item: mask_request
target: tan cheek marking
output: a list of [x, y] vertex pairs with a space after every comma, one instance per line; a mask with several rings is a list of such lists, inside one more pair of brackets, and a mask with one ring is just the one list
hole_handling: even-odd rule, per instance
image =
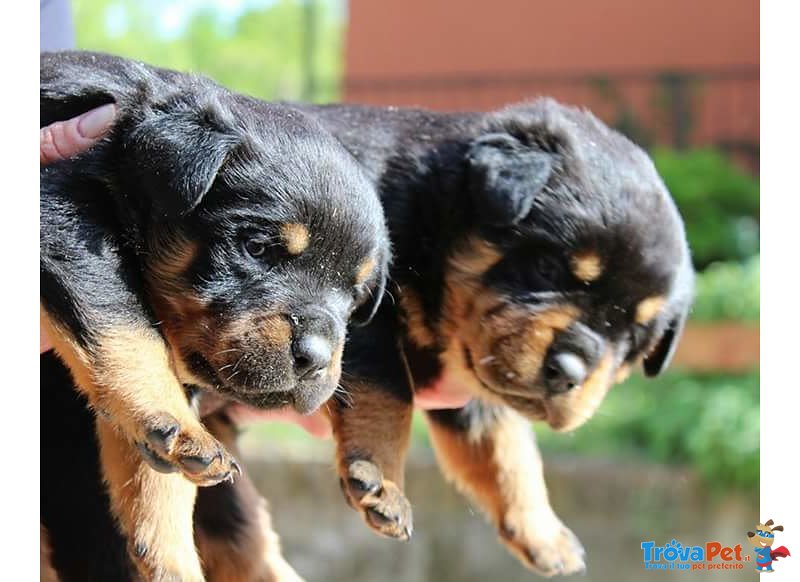
[[651, 321], [658, 313], [662, 308], [665, 302], [665, 298], [661, 296], [656, 296], [645, 299], [639, 303], [636, 309], [635, 320], [637, 324], [645, 324]]
[[491, 267], [501, 260], [503, 256], [493, 245], [481, 238], [472, 236], [461, 243], [449, 259], [447, 271], [445, 277], [445, 299], [442, 311], [442, 323], [438, 331], [441, 336], [452, 336], [458, 333], [464, 325], [472, 320], [474, 304], [477, 298], [486, 293], [486, 289], [481, 283], [480, 279]]
[[632, 367], [628, 364], [622, 364], [616, 372], [614, 379], [614, 383], [621, 383], [628, 379], [631, 373]]
[[193, 241], [181, 237], [177, 239], [172, 238], [155, 242], [153, 246], [157, 249], [148, 265], [153, 274], [164, 279], [173, 279], [182, 277], [198, 252], [198, 245]]
[[519, 351], [515, 358], [514, 367], [521, 378], [534, 378], [539, 372], [546, 353], [553, 341], [557, 331], [562, 331], [568, 328], [579, 315], [579, 309], [570, 306], [552, 308], [529, 318], [522, 342], [516, 347]]
[[339, 377], [341, 370], [341, 362], [343, 351], [343, 345], [339, 345], [334, 352], [330, 363], [328, 367], [328, 374], [334, 377]]
[[280, 233], [287, 250], [291, 255], [299, 255], [307, 249], [310, 239], [310, 235], [306, 226], [298, 223], [286, 223], [280, 227]]
[[450, 260], [450, 266], [455, 275], [462, 276], [477, 277], [483, 274], [487, 271], [495, 264], [501, 260], [503, 256], [496, 248], [487, 241], [477, 237], [472, 237], [467, 239], [453, 255]]
[[602, 275], [604, 268], [603, 262], [599, 255], [592, 251], [583, 251], [573, 255], [571, 259], [571, 266], [573, 274], [580, 280], [588, 283], [596, 280]]
[[435, 340], [432, 332], [428, 328], [425, 322], [424, 313], [420, 298], [414, 291], [404, 288], [400, 295], [400, 301], [401, 307], [405, 316], [408, 333], [410, 337], [417, 346], [422, 347], [433, 347]]
[[553, 426], [554, 430], [567, 431], [577, 428], [589, 419], [599, 407], [612, 384], [612, 376], [613, 358], [611, 353], [607, 352], [593, 373], [584, 382], [580, 387], [557, 397], [561, 410], [558, 414], [561, 418], [555, 418], [556, 422]]
[[376, 263], [375, 259], [371, 257], [364, 260], [360, 265], [356, 274], [355, 283], [357, 284], [361, 284], [368, 280], [372, 274], [374, 270]]
[[289, 344], [291, 340], [292, 334], [290, 323], [282, 316], [269, 316], [263, 323], [261, 327], [261, 336], [266, 339], [270, 346], [285, 346]]

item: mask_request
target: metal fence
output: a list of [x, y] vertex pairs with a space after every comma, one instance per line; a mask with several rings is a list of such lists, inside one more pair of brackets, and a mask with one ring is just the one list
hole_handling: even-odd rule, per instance
[[549, 95], [563, 102], [587, 107], [605, 121], [645, 146], [666, 145], [679, 148], [711, 146], [724, 149], [757, 173], [759, 158], [759, 66], [740, 66], [726, 68], [689, 71], [633, 71], [608, 73], [520, 74], [509, 75], [489, 74], [471, 74], [409, 78], [345, 78], [343, 97], [349, 102], [389, 105], [419, 106], [443, 110], [487, 110], [542, 95]]

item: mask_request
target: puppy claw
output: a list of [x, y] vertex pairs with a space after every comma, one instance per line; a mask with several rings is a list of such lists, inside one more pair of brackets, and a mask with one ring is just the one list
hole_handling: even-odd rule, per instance
[[[529, 568], [545, 576], [566, 575], [585, 573], [585, 552], [578, 538], [554, 516], [548, 520], [555, 520], [556, 524], [548, 527], [534, 519], [529, 523], [521, 523], [519, 527], [512, 527], [505, 523], [499, 528], [499, 533], [502, 540], [515, 555]], [[540, 535], [543, 530], [553, 532], [546, 536]]]
[[412, 537], [413, 532], [413, 528], [411, 526], [407, 526], [404, 528], [404, 532], [406, 539], [406, 541], [410, 541]]
[[136, 442], [137, 447], [145, 461], [155, 470], [163, 473], [182, 472], [184, 476], [197, 485], [202, 486], [211, 486], [229, 478], [233, 472], [241, 473], [241, 468], [224, 447], [199, 424], [181, 425], [171, 414], [163, 413], [150, 416], [144, 423], [143, 439]]
[[410, 540], [413, 531], [411, 506], [397, 485], [390, 481], [384, 480], [380, 469], [373, 463], [363, 460], [356, 460], [348, 466], [348, 479], [340, 479], [340, 484], [349, 504], [361, 513], [362, 517], [369, 527], [381, 535], [401, 540]]

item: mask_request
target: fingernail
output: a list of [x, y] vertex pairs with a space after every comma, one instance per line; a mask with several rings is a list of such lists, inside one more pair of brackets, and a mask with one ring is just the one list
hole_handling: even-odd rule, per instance
[[78, 131], [83, 137], [91, 139], [98, 138], [111, 126], [116, 114], [116, 105], [111, 103], [92, 110], [82, 115], [78, 123]]

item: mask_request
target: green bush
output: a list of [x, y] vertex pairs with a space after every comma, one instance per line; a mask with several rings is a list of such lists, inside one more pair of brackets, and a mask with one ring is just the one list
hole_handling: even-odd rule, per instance
[[760, 314], [760, 254], [739, 263], [733, 262], [712, 264], [696, 277], [696, 295], [691, 314], [692, 321], [743, 321], [758, 322]]
[[760, 197], [758, 180], [741, 170], [722, 154], [714, 150], [693, 150], [682, 152], [666, 149], [655, 149], [652, 153], [655, 164], [677, 204], [686, 224], [688, 236], [696, 267], [701, 270], [715, 261], [742, 260], [758, 252], [759, 247], [758, 228]]

